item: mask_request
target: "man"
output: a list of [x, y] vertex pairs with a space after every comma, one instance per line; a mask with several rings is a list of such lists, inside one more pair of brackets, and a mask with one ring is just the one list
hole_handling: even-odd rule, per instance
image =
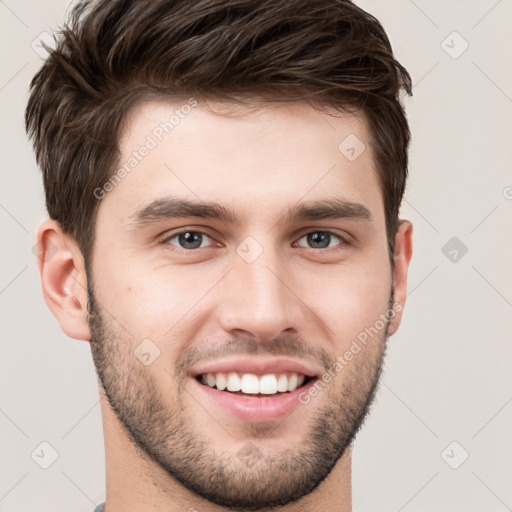
[[371, 404], [379, 380], [387, 340], [399, 327], [406, 294], [407, 271], [412, 252], [412, 225], [398, 216], [406, 181], [409, 129], [399, 97], [402, 90], [411, 95], [411, 78], [393, 56], [386, 34], [376, 19], [348, 1], [318, 0], [201, 0], [105, 1], [78, 3], [51, 54], [33, 81], [25, 120], [43, 173], [49, 219], [38, 228], [39, 266], [45, 300], [68, 337], [89, 341], [99, 381], [106, 453], [106, 493], [105, 512], [160, 511], [282, 510], [287, 511], [351, 511], [351, 446]]

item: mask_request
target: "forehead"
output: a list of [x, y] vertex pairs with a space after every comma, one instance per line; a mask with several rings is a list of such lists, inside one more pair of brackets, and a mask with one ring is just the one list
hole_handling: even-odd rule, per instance
[[201, 103], [186, 99], [181, 101], [156, 100], [139, 103], [129, 114], [119, 141], [120, 159], [114, 174], [118, 176], [99, 208], [115, 211], [120, 219], [126, 219], [142, 205], [165, 195], [197, 200], [203, 199], [231, 206], [247, 219], [255, 214], [261, 219], [299, 202], [329, 197], [364, 204], [376, 218], [383, 212], [382, 196], [370, 146], [369, 134], [363, 117], [356, 114], [327, 113], [304, 103], [271, 103], [252, 109], [224, 103]]

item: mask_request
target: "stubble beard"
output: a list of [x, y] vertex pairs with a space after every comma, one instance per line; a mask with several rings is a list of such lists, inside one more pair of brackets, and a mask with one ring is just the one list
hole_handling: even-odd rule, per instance
[[[376, 393], [386, 351], [389, 321], [380, 337], [371, 341], [372, 347], [365, 347], [310, 403], [320, 400], [324, 403], [309, 420], [310, 425], [301, 442], [280, 452], [278, 456], [265, 453], [265, 440], [271, 438], [288, 424], [293, 428], [294, 422], [304, 423], [310, 404], [299, 406], [277, 426], [266, 424], [247, 424], [247, 441], [232, 452], [220, 452], [206, 437], [200, 427], [219, 430], [222, 425], [211, 419], [211, 425], [198, 425], [187, 404], [194, 403], [181, 381], [177, 382], [169, 375], [159, 381], [149, 367], [144, 366], [133, 354], [136, 342], [112, 320], [105, 320], [89, 285], [89, 325], [91, 332], [91, 350], [98, 377], [111, 408], [139, 454], [160, 467], [176, 482], [196, 495], [220, 506], [241, 511], [260, 511], [292, 503], [311, 493], [330, 473], [352, 442], [361, 427]], [[240, 455], [248, 452], [249, 458]]]

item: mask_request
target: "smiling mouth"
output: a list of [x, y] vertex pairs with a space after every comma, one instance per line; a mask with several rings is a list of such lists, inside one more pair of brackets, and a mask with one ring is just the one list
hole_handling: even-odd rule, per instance
[[220, 372], [200, 374], [195, 377], [198, 382], [203, 385], [219, 391], [235, 395], [256, 398], [268, 398], [277, 397], [292, 392], [305, 386], [318, 378], [292, 372], [276, 374], [257, 375], [248, 373], [243, 374], [235, 372], [229, 372], [227, 373]]

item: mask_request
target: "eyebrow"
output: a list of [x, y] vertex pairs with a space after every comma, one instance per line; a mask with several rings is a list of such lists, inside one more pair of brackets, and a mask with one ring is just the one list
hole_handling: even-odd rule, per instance
[[[211, 219], [233, 224], [237, 222], [237, 213], [230, 208], [215, 202], [196, 201], [172, 197], [166, 197], [157, 199], [139, 209], [129, 216], [129, 227], [133, 229], [168, 220], [195, 217], [206, 219]], [[297, 204], [289, 209], [283, 218], [286, 222], [319, 220], [328, 219], [352, 219], [372, 222], [372, 216], [368, 208], [361, 204], [339, 199], [326, 199]]]

